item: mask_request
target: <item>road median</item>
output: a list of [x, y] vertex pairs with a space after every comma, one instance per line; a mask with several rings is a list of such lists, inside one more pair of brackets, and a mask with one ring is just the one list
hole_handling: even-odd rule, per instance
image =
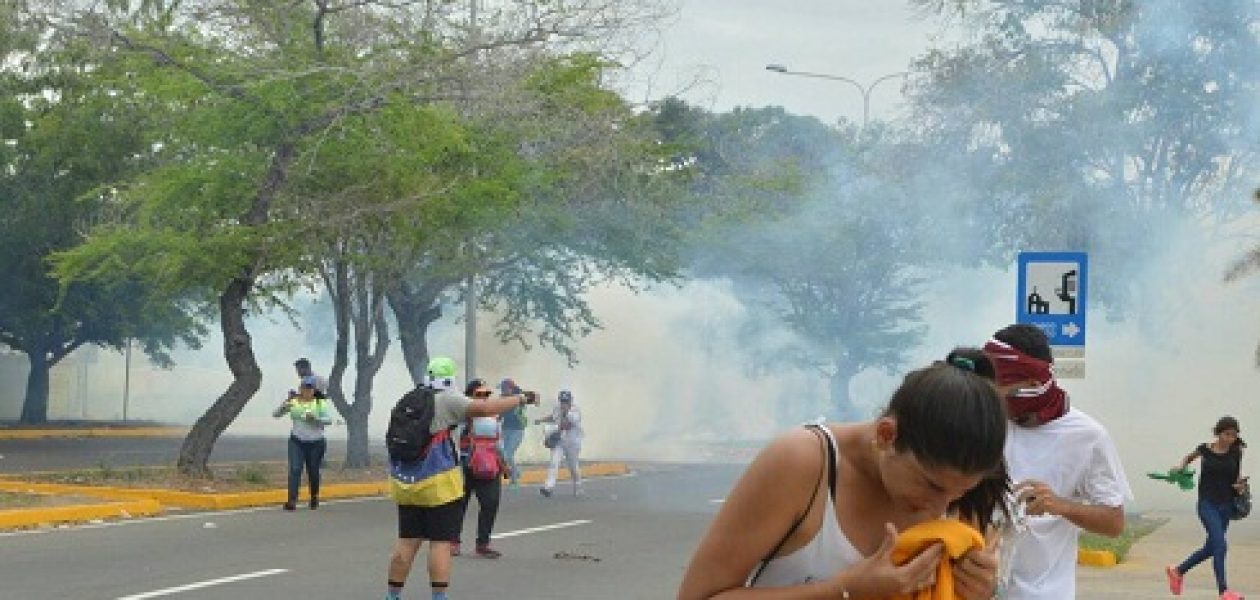
[[[287, 500], [287, 491], [282, 488], [229, 492], [199, 492], [151, 487], [124, 487], [24, 481], [13, 476], [0, 479], [0, 491], [35, 494], [90, 497], [111, 501], [106, 503], [51, 507], [26, 508], [0, 511], [0, 528], [18, 528], [39, 526], [44, 523], [86, 522], [99, 519], [147, 516], [160, 513], [164, 508], [203, 510], [227, 510], [280, 504]], [[379, 481], [323, 484], [320, 495], [322, 500], [382, 496], [388, 493], [388, 483], [383, 473]], [[630, 472], [628, 464], [617, 462], [599, 462], [582, 465], [583, 477], [604, 477], [625, 475]], [[545, 480], [546, 470], [541, 467], [523, 470], [521, 484], [538, 484]], [[568, 480], [567, 470], [562, 470], [557, 479]], [[299, 500], [307, 500], [304, 488]]]
[[85, 428], [0, 428], [0, 440], [23, 440], [65, 438], [161, 438], [182, 437], [186, 435], [189, 430], [179, 427], [89, 427]]

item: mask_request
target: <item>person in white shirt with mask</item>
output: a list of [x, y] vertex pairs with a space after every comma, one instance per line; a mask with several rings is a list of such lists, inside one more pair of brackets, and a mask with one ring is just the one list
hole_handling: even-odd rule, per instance
[[556, 428], [548, 433], [556, 442], [550, 445], [551, 455], [546, 482], [539, 492], [546, 497], [551, 497], [557, 480], [558, 471], [561, 460], [565, 461], [569, 470], [575, 496], [581, 496], [583, 492], [579, 461], [579, 456], [584, 435], [581, 412], [575, 404], [573, 394], [568, 390], [561, 390], [558, 395], [559, 404], [548, 417], [536, 420], [535, 423], [551, 423]]
[[1071, 404], [1067, 394], [1053, 377], [1053, 359], [1047, 335], [1037, 326], [1018, 324], [999, 330], [983, 348], [994, 367], [999, 394], [1005, 398], [1010, 420], [1004, 453], [1017, 501], [1023, 502], [1024, 522], [1009, 538], [1001, 540], [1010, 561], [1001, 571], [1010, 571], [1006, 581], [999, 582], [999, 598], [1006, 600], [1063, 600], [1076, 598], [1076, 565], [1079, 533], [1083, 530], [1110, 537], [1120, 536], [1125, 526], [1124, 503], [1133, 496], [1113, 441], [1104, 426]]

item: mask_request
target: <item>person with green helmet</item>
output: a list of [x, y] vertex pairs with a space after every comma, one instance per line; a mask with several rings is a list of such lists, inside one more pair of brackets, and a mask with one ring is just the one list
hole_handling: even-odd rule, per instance
[[[393, 549], [388, 570], [388, 584], [386, 600], [399, 600], [406, 579], [411, 569], [415, 557], [424, 541], [429, 540], [429, 551], [427, 563], [433, 600], [448, 600], [447, 592], [450, 583], [451, 567], [451, 543], [458, 539], [462, 521], [462, 496], [450, 502], [437, 506], [420, 506], [398, 505], [398, 538]], [[531, 392], [474, 402], [462, 393], [456, 379], [457, 371], [455, 362], [447, 357], [434, 357], [428, 364], [424, 381], [418, 385], [435, 390], [432, 421], [429, 429], [432, 434], [452, 430], [468, 418], [494, 416], [536, 401], [536, 395]]]

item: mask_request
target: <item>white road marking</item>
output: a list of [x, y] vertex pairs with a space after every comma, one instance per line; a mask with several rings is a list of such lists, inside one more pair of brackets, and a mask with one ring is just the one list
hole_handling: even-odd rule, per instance
[[270, 569], [262, 571], [214, 579], [138, 594], [121, 597], [115, 600], [141, 600], [169, 595], [230, 583], [269, 576], [287, 572], [289, 569]]
[[709, 501], [710, 504], [722, 504], [726, 501], [725, 500], [724, 498], [720, 498], [718, 499], [714, 499]]
[[490, 537], [493, 539], [504, 539], [529, 534], [589, 524], [594, 521], [584, 519], [530, 528], [494, 534]]

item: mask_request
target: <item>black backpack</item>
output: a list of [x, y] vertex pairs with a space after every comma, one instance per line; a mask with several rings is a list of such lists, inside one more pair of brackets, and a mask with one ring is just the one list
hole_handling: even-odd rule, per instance
[[432, 438], [430, 430], [435, 411], [435, 390], [424, 386], [419, 386], [403, 396], [392, 410], [386, 434], [386, 447], [391, 460], [413, 462], [422, 458]]

